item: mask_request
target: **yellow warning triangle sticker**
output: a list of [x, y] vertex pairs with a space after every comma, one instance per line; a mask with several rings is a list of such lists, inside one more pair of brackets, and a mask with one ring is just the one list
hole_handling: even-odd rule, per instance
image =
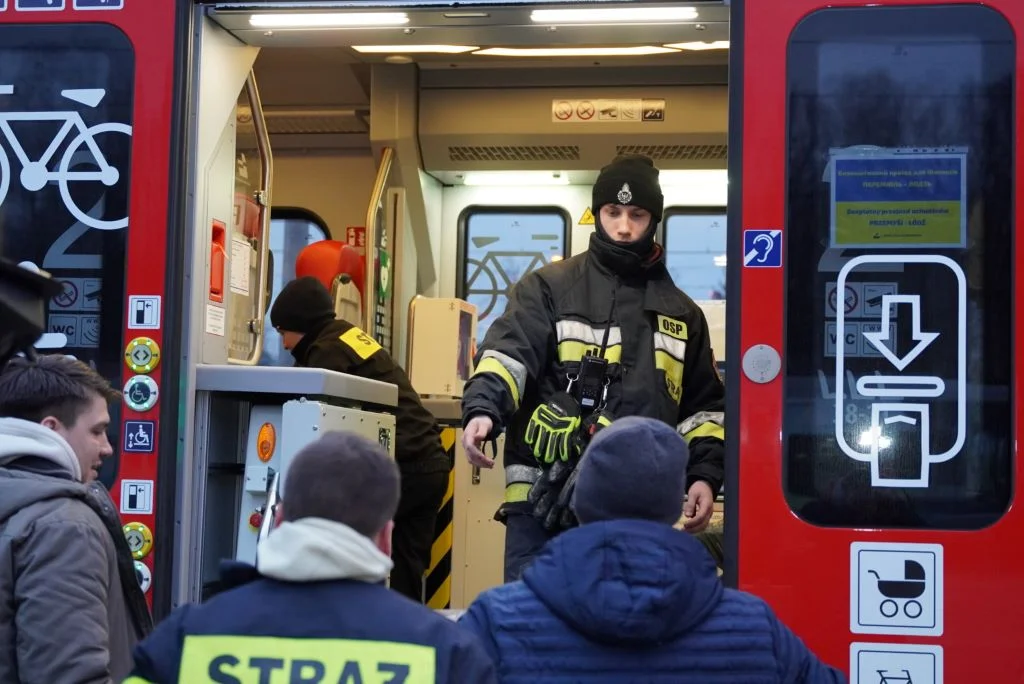
[[595, 218], [590, 207], [587, 207], [584, 213], [580, 219], [577, 225], [595, 225]]

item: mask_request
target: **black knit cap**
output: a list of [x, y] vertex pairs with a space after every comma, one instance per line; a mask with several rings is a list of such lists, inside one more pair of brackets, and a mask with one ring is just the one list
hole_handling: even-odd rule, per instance
[[280, 330], [306, 334], [321, 325], [335, 318], [335, 313], [332, 298], [322, 283], [315, 277], [308, 276], [293, 280], [284, 287], [271, 308], [270, 317], [272, 326]]
[[638, 206], [652, 213], [652, 225], [659, 223], [663, 213], [664, 199], [659, 180], [659, 170], [655, 167], [652, 159], [642, 155], [620, 155], [601, 170], [593, 189], [592, 206], [595, 214], [599, 212], [600, 207], [606, 204], [614, 204]]

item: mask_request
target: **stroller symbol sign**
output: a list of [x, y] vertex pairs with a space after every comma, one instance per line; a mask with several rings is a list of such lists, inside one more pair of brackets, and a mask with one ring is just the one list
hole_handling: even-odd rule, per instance
[[[851, 632], [867, 634], [913, 634], [940, 636], [943, 631], [942, 609], [943, 589], [942, 546], [933, 544], [911, 544], [854, 542], [851, 546]], [[891, 679], [899, 674], [886, 675]]]

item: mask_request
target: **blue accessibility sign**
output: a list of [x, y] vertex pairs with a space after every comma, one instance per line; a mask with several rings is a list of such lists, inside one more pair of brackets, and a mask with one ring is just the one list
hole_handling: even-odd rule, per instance
[[155, 423], [152, 421], [126, 421], [125, 425], [124, 444], [124, 451], [130, 453], [154, 453]]
[[782, 261], [782, 231], [767, 229], [750, 229], [744, 231], [743, 250], [743, 266], [750, 268], [780, 268]]

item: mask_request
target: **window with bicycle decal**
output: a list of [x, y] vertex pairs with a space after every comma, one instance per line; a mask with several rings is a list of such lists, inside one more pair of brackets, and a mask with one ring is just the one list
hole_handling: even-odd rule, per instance
[[564, 209], [557, 207], [478, 207], [467, 207], [460, 218], [459, 250], [461, 278], [457, 284], [458, 296], [477, 306], [478, 316], [477, 340], [482, 340], [494, 319], [503, 313], [507, 305], [507, 295], [512, 287], [521, 277], [538, 268], [566, 256], [570, 220]]
[[64, 289], [48, 303], [47, 333], [37, 346], [63, 350], [91, 364], [118, 386], [122, 364], [121, 339], [125, 293], [124, 263], [126, 257], [135, 65], [134, 51], [128, 38], [117, 28], [104, 24], [0, 25], [0, 248], [7, 259], [49, 271]]

